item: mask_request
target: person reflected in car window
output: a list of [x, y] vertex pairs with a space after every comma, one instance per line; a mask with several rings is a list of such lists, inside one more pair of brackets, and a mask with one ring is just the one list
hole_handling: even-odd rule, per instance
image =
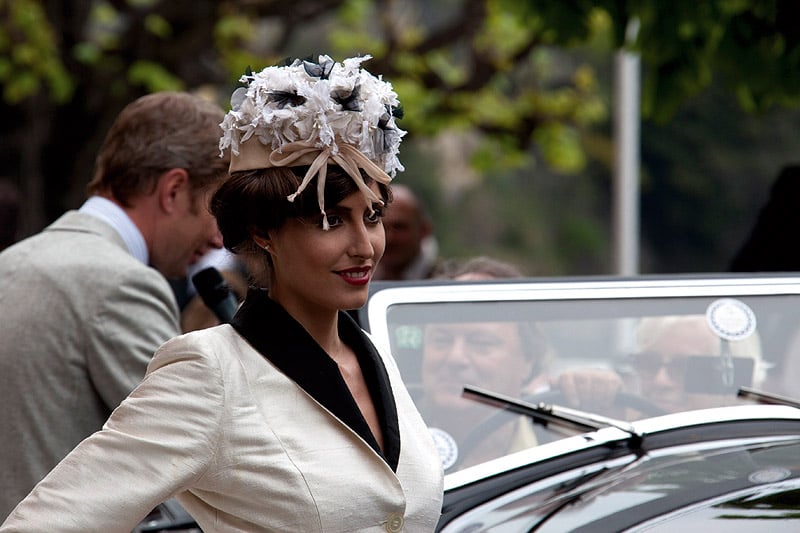
[[761, 359], [759, 337], [755, 332], [741, 340], [727, 340], [714, 333], [705, 315], [671, 315], [642, 318], [637, 329], [637, 349], [632, 359], [632, 366], [637, 382], [634, 386], [638, 392], [667, 412], [674, 412], [733, 404], [736, 400], [738, 385], [755, 386], [763, 380], [765, 366]]
[[[497, 412], [496, 408], [464, 398], [462, 394], [464, 385], [470, 385], [515, 398], [520, 398], [526, 385], [534, 378], [540, 375], [548, 354], [548, 346], [542, 334], [530, 324], [509, 322], [432, 323], [425, 328], [423, 342], [422, 380], [423, 392], [421, 411], [427, 423], [460, 442], [469, 437], [478, 424]], [[483, 435], [480, 449], [474, 451], [466, 463], [473, 463], [536, 445], [538, 440], [531, 425], [525, 420], [512, 416], [506, 424], [494, 429], [491, 435]]]
[[[558, 402], [575, 407], [591, 408], [610, 405], [622, 386], [622, 380], [614, 371], [600, 368], [579, 368], [565, 371], [554, 377], [549, 371], [554, 354], [546, 335], [534, 321], [499, 321], [489, 318], [485, 321], [431, 323], [423, 329], [421, 377], [423, 392], [420, 409], [440, 447], [445, 467], [463, 467], [536, 445], [547, 436], [543, 433], [537, 434], [529, 418], [505, 414], [505, 422], [494, 425], [485, 433], [482, 424], [492, 416], [501, 421], [497, 408], [462, 397], [464, 385], [476, 386], [491, 392], [519, 399], [542, 393], [558, 391]], [[523, 277], [517, 266], [488, 257], [480, 256], [461, 262], [451, 260], [445, 263], [437, 277], [459, 281], [471, 281]], [[468, 450], [461, 446], [465, 441], [477, 443]]]

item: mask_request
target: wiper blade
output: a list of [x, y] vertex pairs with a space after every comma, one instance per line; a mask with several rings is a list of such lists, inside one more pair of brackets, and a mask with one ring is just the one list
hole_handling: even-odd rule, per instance
[[467, 398], [530, 417], [534, 422], [544, 425], [552, 424], [557, 426], [576, 430], [580, 432], [594, 431], [607, 427], [613, 427], [621, 430], [640, 440], [642, 436], [627, 422], [583, 411], [555, 405], [541, 403], [535, 404], [469, 385], [464, 385], [462, 395]]
[[751, 387], [740, 387], [738, 391], [737, 396], [741, 398], [750, 399], [754, 400], [760, 403], [769, 404], [783, 405], [798, 408], [800, 408], [800, 401], [788, 397], [765, 392], [750, 388]]

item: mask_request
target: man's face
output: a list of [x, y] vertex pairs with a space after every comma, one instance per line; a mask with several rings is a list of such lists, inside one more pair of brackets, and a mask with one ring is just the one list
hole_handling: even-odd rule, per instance
[[711, 333], [705, 323], [703, 318], [695, 320], [679, 321], [659, 333], [657, 338], [647, 342], [647, 348], [635, 356], [634, 363], [640, 382], [641, 390], [646, 391], [647, 396], [668, 412], [674, 412], [708, 406], [715, 395], [692, 394], [686, 392], [685, 386], [688, 361], [691, 356], [719, 354], [720, 340]]
[[427, 235], [417, 207], [410, 201], [398, 196], [387, 208], [383, 221], [386, 237], [386, 249], [382, 261], [383, 265], [392, 270], [401, 270], [405, 268], [419, 255], [422, 239]]
[[211, 186], [204, 191], [191, 193], [188, 189], [184, 189], [176, 210], [169, 217], [161, 227], [151, 252], [150, 263], [168, 278], [181, 278], [187, 275], [188, 266], [196, 262], [212, 248], [221, 248], [223, 244], [222, 238], [213, 215], [208, 211], [209, 199], [213, 192]]
[[456, 410], [469, 409], [474, 402], [461, 397], [463, 386], [467, 384], [479, 386], [488, 390], [511, 396], [518, 397], [523, 385], [531, 375], [532, 363], [524, 352], [517, 324], [502, 322], [486, 323], [434, 324], [426, 326], [423, 343], [422, 379], [426, 403], [435, 409]]

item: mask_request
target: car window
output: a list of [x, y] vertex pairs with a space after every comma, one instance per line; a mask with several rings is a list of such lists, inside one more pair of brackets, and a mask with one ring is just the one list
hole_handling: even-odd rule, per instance
[[[563, 428], [533, 424], [530, 418], [505, 412], [462, 396], [463, 386], [470, 385], [537, 404], [541, 402], [565, 405], [566, 400], [558, 388], [558, 377], [575, 373], [584, 399], [576, 408], [615, 419], [629, 421], [660, 414], [749, 402], [736, 397], [739, 387], [746, 386], [784, 395], [798, 396], [796, 380], [788, 379], [793, 352], [797, 351], [800, 295], [687, 296], [665, 297], [641, 296], [631, 292], [631, 297], [593, 298], [590, 293], [578, 297], [533, 299], [507, 298], [495, 300], [400, 302], [388, 306], [385, 317], [389, 344], [407, 385], [438, 445], [447, 473], [565, 436]], [[597, 377], [597, 369], [614, 376], [617, 393], [610, 393], [607, 383]]]

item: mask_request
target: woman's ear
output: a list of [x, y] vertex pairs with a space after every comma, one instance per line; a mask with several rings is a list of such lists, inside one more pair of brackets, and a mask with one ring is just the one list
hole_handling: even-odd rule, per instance
[[268, 249], [270, 245], [270, 240], [268, 235], [266, 237], [253, 233], [252, 236], [253, 241], [262, 249]]

